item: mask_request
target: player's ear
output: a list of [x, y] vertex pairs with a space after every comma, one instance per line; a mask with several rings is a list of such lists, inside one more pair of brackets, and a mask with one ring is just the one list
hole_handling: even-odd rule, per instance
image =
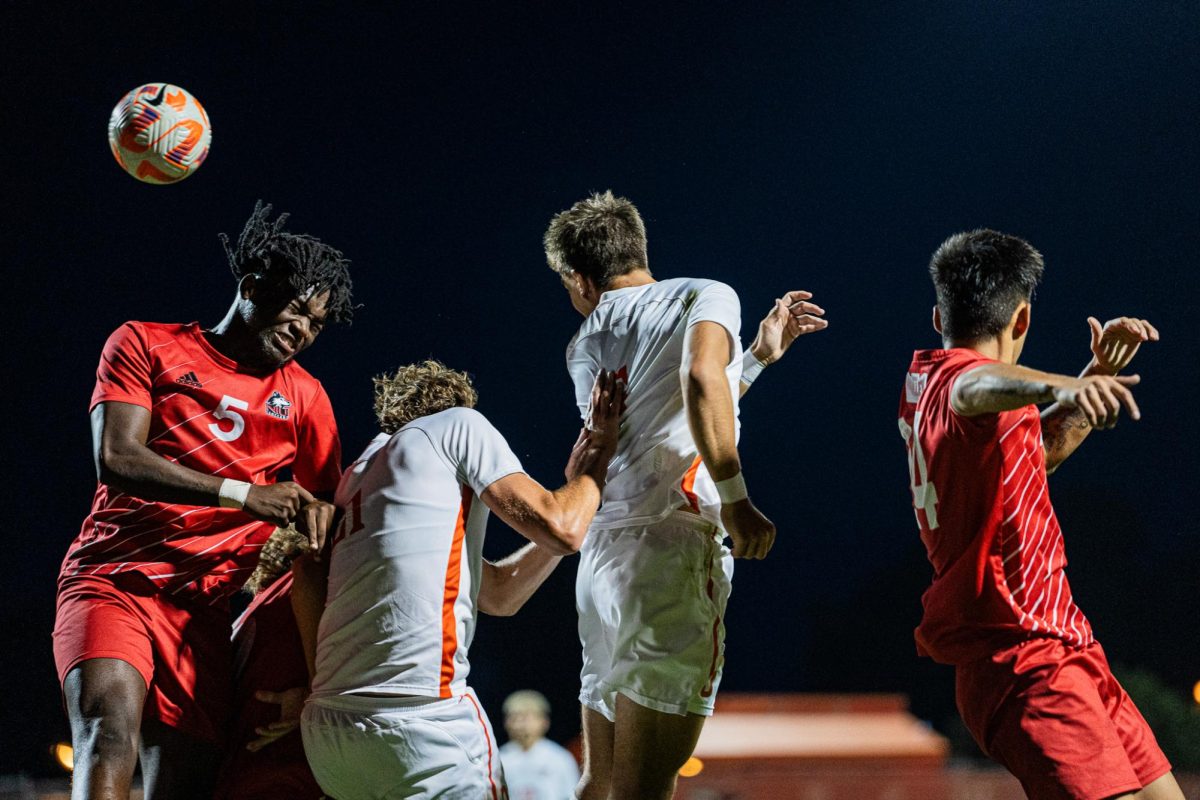
[[1024, 337], [1029, 328], [1031, 320], [1031, 307], [1030, 303], [1026, 301], [1021, 303], [1015, 311], [1011, 322], [1012, 336], [1014, 340], [1019, 340]]
[[243, 276], [238, 285], [239, 297], [244, 300], [252, 300], [258, 287], [257, 275], [251, 273]]
[[943, 335], [943, 330], [939, 307], [935, 305], [932, 311], [932, 326], [939, 335]]

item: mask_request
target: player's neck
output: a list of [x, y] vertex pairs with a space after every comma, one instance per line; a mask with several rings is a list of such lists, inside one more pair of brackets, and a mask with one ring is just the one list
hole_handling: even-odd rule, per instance
[[261, 364], [256, 357], [253, 334], [239, 315], [238, 316], [236, 305], [231, 306], [224, 318], [217, 324], [202, 332], [208, 343], [222, 355], [251, 370], [271, 371], [275, 366]]
[[972, 350], [988, 358], [1005, 363], [1016, 364], [1015, 351], [1012, 346], [1004, 347], [1005, 343], [999, 336], [986, 339], [970, 340], [957, 340], [943, 339], [944, 349], [964, 348]]
[[655, 283], [656, 281], [648, 270], [643, 268], [640, 268], [613, 278], [604, 288], [603, 292]]

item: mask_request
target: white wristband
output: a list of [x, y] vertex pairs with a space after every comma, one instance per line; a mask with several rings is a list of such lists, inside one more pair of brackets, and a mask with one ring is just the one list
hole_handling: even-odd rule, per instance
[[228, 479], [224, 479], [221, 484], [218, 491], [220, 507], [226, 508], [243, 509], [252, 484], [247, 482]]
[[722, 505], [728, 505], [748, 498], [748, 494], [742, 472], [739, 472], [732, 477], [724, 480], [715, 482], [716, 488], [721, 501]]
[[748, 348], [743, 354], [741, 380], [748, 386], [752, 385], [754, 381], [767, 366], [756, 358], [751, 349]]

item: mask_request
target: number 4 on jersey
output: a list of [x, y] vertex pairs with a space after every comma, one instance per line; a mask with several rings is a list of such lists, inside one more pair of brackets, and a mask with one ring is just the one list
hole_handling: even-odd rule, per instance
[[[903, 419], [899, 420], [900, 431], [907, 445], [914, 511], [924, 511], [926, 520], [925, 528], [930, 531], [938, 529], [937, 508], [938, 499], [936, 489], [928, 477], [926, 461], [920, 442], [919, 433], [921, 413], [915, 412], [911, 429]], [[918, 526], [921, 524], [920, 514], [917, 514]]]

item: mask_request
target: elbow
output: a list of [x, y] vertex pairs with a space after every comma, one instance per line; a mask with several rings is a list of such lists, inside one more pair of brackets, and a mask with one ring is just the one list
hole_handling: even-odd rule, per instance
[[483, 613], [495, 617], [510, 617], [516, 614], [522, 604], [501, 589], [496, 583], [503, 583], [488, 581], [486, 579], [477, 599], [479, 610]]
[[965, 381], [961, 379], [954, 384], [950, 393], [950, 404], [953, 411], [960, 415], [969, 415], [969, 406], [967, 396], [968, 394], [964, 385]]
[[688, 395], [704, 394], [713, 387], [724, 385], [726, 381], [723, 369], [716, 369], [706, 361], [694, 360], [684, 368], [684, 384]]
[[490, 600], [487, 602], [480, 596], [479, 607], [481, 612], [494, 617], [510, 617], [516, 614], [519, 607], [511, 603], [505, 603], [494, 600]]
[[101, 483], [121, 491], [127, 490], [129, 483], [129, 460], [114, 447], [102, 446], [98, 449], [96, 459], [97, 479]]
[[559, 523], [553, 523], [548, 526], [548, 537], [549, 541], [542, 545], [545, 549], [558, 556], [568, 556], [577, 553], [581, 547], [586, 533], [586, 527], [573, 526]]

